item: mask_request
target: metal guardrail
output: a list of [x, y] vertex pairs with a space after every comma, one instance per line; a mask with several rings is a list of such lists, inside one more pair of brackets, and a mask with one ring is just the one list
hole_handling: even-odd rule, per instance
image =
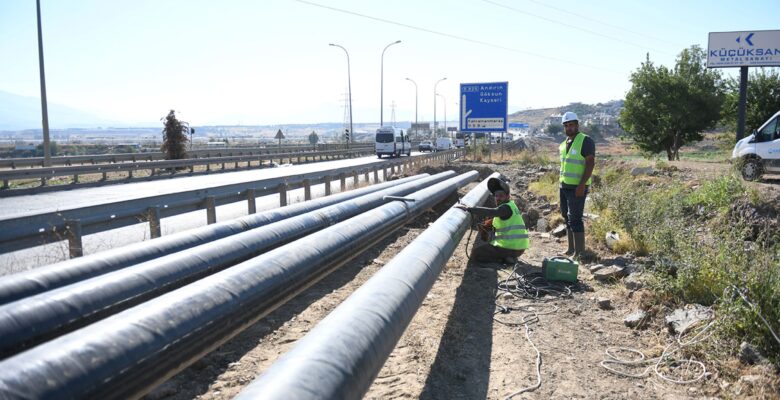
[[220, 186], [129, 200], [0, 220], [0, 254], [61, 241], [68, 240], [71, 257], [82, 256], [82, 236], [145, 222], [149, 224], [151, 238], [161, 236], [160, 219], [206, 208], [208, 224], [216, 223], [216, 206], [247, 200], [249, 214], [256, 213], [255, 197], [279, 193], [281, 206], [287, 205], [287, 191], [304, 187], [304, 199], [311, 200], [311, 185], [325, 184], [325, 195], [331, 195], [331, 182], [338, 179], [342, 191], [346, 189], [346, 179], [351, 176], [356, 184], [360, 174], [365, 175], [367, 182], [373, 173], [374, 182], [379, 182], [379, 170], [383, 175], [383, 180], [387, 180], [388, 174], [430, 163], [444, 163], [466, 154], [463, 149], [453, 150], [400, 159], [378, 161], [362, 165]]
[[[241, 148], [222, 148], [191, 150], [186, 153], [191, 158], [204, 158], [270, 154], [276, 154], [284, 152], [310, 152], [340, 150], [345, 150], [345, 144], [320, 144], [316, 146], [305, 145]], [[66, 166], [90, 164], [165, 160], [165, 152], [149, 152], [147, 153], [107, 154], [99, 155], [82, 155], [51, 157], [51, 166]], [[27, 158], [10, 158], [0, 159], [0, 169], [14, 169], [22, 167], [44, 167], [44, 157], [29, 157]], [[350, 145], [351, 149], [374, 148], [374, 144], [365, 144], [359, 143]]]
[[318, 152], [299, 152], [225, 157], [172, 160], [116, 163], [60, 167], [49, 167], [8, 170], [0, 170], [0, 178], [3, 182], [2, 191], [0, 196], [13, 194], [14, 189], [10, 189], [10, 181], [19, 180], [41, 179], [41, 187], [46, 186], [49, 179], [62, 176], [73, 176], [73, 182], [69, 185], [62, 185], [68, 188], [79, 184], [79, 175], [102, 174], [101, 182], [108, 181], [107, 173], [116, 172], [128, 172], [127, 179], [132, 179], [135, 171], [150, 170], [153, 177], [158, 171], [175, 171], [188, 168], [190, 173], [194, 173], [195, 166], [206, 166], [206, 171], [211, 171], [211, 165], [221, 165], [224, 171], [226, 164], [234, 164], [235, 168], [239, 168], [239, 163], [246, 163], [246, 168], [252, 167], [252, 162], [257, 162], [256, 167], [262, 167], [265, 162], [271, 163], [277, 159], [281, 165], [287, 159], [291, 164], [295, 158], [298, 163], [312, 159], [329, 160], [333, 158], [346, 158], [352, 156], [360, 156], [374, 153], [374, 148], [360, 148], [358, 149], [322, 151]]

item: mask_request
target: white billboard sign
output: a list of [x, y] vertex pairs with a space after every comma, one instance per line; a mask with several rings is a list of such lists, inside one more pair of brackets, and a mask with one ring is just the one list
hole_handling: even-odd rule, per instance
[[757, 67], [766, 66], [775, 67], [780, 66], [780, 30], [769, 30], [763, 31], [721, 32], [709, 32], [707, 68], [743, 67]]

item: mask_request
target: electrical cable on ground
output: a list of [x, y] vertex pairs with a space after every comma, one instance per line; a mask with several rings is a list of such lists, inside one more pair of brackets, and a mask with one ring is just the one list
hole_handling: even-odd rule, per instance
[[[651, 371], [662, 380], [677, 384], [688, 384], [697, 382], [704, 378], [707, 373], [706, 365], [700, 361], [691, 359], [680, 361], [673, 359], [671, 355], [684, 349], [685, 347], [705, 341], [712, 335], [711, 327], [715, 325], [718, 320], [714, 320], [709, 323], [691, 339], [687, 341], [683, 341], [684, 336], [693, 325], [685, 328], [676, 336], [674, 341], [665, 347], [661, 356], [649, 359], [640, 351], [632, 348], [622, 347], [610, 347], [605, 350], [606, 358], [598, 364], [608, 371], [617, 375], [632, 378], [644, 378], [650, 375]], [[692, 365], [701, 372], [691, 379], [678, 379], [670, 378], [658, 368], [663, 364], [671, 368], [679, 369], [685, 366], [685, 372], [689, 372]], [[623, 370], [615, 369], [618, 365], [630, 368], [647, 365], [641, 373], [630, 373]], [[639, 355], [638, 359], [626, 359], [614, 354], [617, 350]], [[706, 331], [706, 335], [702, 336]]]
[[[534, 385], [523, 388], [508, 395], [504, 398], [507, 400], [524, 393], [536, 390], [540, 387], [542, 382], [541, 375], [542, 355], [530, 336], [530, 325], [540, 322], [539, 316], [551, 314], [557, 312], [559, 307], [553, 304], [544, 304], [551, 301], [571, 297], [572, 293], [571, 286], [560, 282], [549, 282], [545, 280], [541, 273], [519, 274], [520, 261], [514, 265], [512, 272], [497, 284], [495, 300], [508, 294], [514, 299], [534, 301], [543, 304], [523, 304], [516, 306], [506, 306], [495, 303], [498, 310], [494, 314], [494, 320], [506, 326], [515, 327], [524, 326], [526, 338], [536, 353], [536, 371], [537, 379]], [[518, 323], [505, 321], [495, 317], [496, 314], [508, 314], [513, 311], [519, 311], [524, 312]]]

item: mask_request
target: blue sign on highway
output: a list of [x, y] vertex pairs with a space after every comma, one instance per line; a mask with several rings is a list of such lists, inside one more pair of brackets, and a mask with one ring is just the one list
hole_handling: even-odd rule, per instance
[[460, 88], [460, 130], [464, 132], [507, 132], [508, 86], [508, 82], [495, 82], [493, 83], [461, 83]]
[[529, 128], [529, 124], [525, 123], [509, 123], [509, 128], [524, 129], [525, 129]]

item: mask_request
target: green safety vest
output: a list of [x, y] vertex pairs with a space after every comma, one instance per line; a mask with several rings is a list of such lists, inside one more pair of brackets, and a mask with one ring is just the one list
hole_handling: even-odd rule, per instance
[[530, 244], [528, 232], [523, 219], [514, 201], [510, 201], [507, 203], [512, 210], [512, 216], [508, 220], [504, 220], [499, 217], [494, 217], [492, 224], [496, 235], [490, 244], [494, 246], [508, 249], [519, 250], [528, 249]]
[[[559, 146], [561, 164], [560, 169], [560, 183], [571, 185], [579, 185], [582, 177], [585, 171], [585, 158], [581, 155], [582, 147], [584, 140], [587, 136], [580, 131], [575, 137], [573, 142], [570, 147], [568, 154], [566, 151], [566, 139]], [[591, 177], [586, 181], [586, 185], [591, 185]]]

